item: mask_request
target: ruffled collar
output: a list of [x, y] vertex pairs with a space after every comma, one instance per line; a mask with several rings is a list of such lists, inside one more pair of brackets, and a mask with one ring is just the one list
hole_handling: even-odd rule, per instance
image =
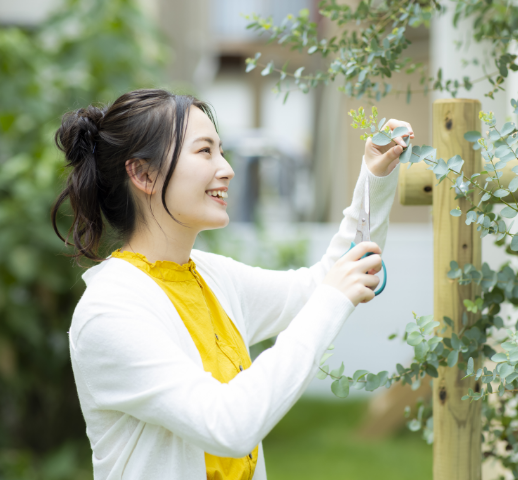
[[198, 275], [194, 261], [189, 258], [189, 262], [182, 265], [172, 261], [161, 261], [151, 262], [142, 254], [125, 250], [121, 253], [120, 248], [111, 253], [111, 257], [122, 259], [127, 261], [151, 276], [162, 280], [171, 281], [182, 281], [195, 280], [195, 274]]

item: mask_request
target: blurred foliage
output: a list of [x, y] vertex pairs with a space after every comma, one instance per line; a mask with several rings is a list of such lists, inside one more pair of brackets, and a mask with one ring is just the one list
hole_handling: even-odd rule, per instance
[[[289, 71], [287, 62], [281, 69], [272, 59], [267, 64], [258, 62], [261, 52], [246, 60], [246, 72], [252, 71], [258, 66], [262, 67], [261, 76], [273, 74], [279, 78], [275, 89], [277, 93], [283, 92], [285, 102], [290, 92], [299, 90], [305, 93], [321, 84], [328, 85], [334, 81], [344, 82], [337, 89], [358, 99], [364, 96], [377, 101], [391, 93], [406, 94], [409, 103], [412, 93], [426, 93], [433, 90], [449, 92], [455, 98], [459, 92], [471, 90], [473, 84], [487, 81], [489, 90], [485, 95], [491, 98], [501, 89], [510, 71], [518, 71], [518, 57], [512, 49], [518, 33], [518, 7], [508, 0], [452, 0], [448, 1], [400, 0], [363, 0], [351, 3], [334, 0], [320, 0], [318, 8], [321, 22], [323, 16], [330, 28], [319, 28], [307, 9], [301, 10], [298, 15], [289, 14], [279, 25], [274, 25], [272, 17], [264, 18], [256, 14], [244, 17], [249, 20], [247, 28], [268, 36], [270, 41], [301, 52], [322, 56], [326, 68], [309, 74], [303, 65], [293, 72]], [[427, 65], [403, 54], [411, 43], [411, 31], [423, 25], [428, 28], [433, 17], [443, 15], [449, 8], [453, 10], [453, 28], [458, 28], [460, 21], [472, 22], [472, 30], [466, 38], [456, 43], [458, 48], [473, 41], [478, 44], [478, 56], [473, 60], [463, 60], [463, 64], [481, 65], [483, 75], [475, 79], [468, 77], [447, 79], [443, 78], [442, 69], [429, 73]], [[409, 82], [406, 90], [393, 90], [393, 74], [400, 72], [411, 74], [419, 72], [419, 87]], [[333, 36], [329, 38], [321, 34], [327, 30]]]
[[[50, 209], [64, 182], [64, 162], [52, 140], [63, 113], [99, 101], [107, 102], [132, 89], [153, 86], [165, 81], [165, 67], [168, 56], [164, 41], [151, 20], [146, 16], [135, 0], [88, 1], [66, 0], [60, 9], [42, 24], [30, 29], [11, 27], [0, 28], [0, 264], [0, 425], [0, 478], [39, 479], [83, 478], [75, 468], [76, 449], [85, 442], [85, 425], [80, 410], [69, 360], [67, 332], [74, 308], [84, 288], [79, 269], [62, 253], [66, 250], [53, 231], [50, 222]], [[60, 228], [64, 232], [68, 227], [67, 215], [62, 215]], [[79, 444], [69, 440], [79, 438]]]

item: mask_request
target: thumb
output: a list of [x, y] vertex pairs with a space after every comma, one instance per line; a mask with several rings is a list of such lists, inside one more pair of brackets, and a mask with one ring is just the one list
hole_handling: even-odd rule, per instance
[[390, 149], [384, 154], [386, 163], [389, 163], [399, 158], [403, 151], [403, 147], [399, 146], [401, 145], [396, 145]]
[[399, 161], [400, 156], [403, 151], [403, 147], [396, 145], [387, 151], [383, 156], [383, 162], [387, 167], [387, 173], [391, 173], [397, 165]]
[[386, 175], [390, 174], [397, 166], [399, 162], [399, 157], [403, 152], [403, 148], [401, 145], [397, 145], [389, 150], [383, 154], [383, 158], [382, 163], [386, 169]]

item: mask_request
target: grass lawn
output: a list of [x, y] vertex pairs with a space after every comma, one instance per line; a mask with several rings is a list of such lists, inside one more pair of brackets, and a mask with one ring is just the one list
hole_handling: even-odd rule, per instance
[[268, 480], [319, 480], [323, 479], [362, 480], [380, 479], [387, 480], [432, 480], [432, 447], [424, 442], [419, 435], [405, 430], [388, 439], [377, 441], [366, 440], [359, 437], [357, 430], [365, 416], [368, 404], [364, 401], [334, 402], [306, 399], [301, 399], [271, 432], [263, 442], [264, 447]]

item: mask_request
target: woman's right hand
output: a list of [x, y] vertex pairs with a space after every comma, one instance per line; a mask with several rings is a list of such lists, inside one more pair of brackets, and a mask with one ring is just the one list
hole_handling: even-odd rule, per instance
[[[382, 269], [381, 252], [380, 246], [373, 242], [361, 242], [339, 259], [327, 274], [322, 283], [332, 286], [340, 291], [349, 298], [352, 303], [356, 306], [360, 303], [367, 303], [375, 297], [374, 291], [381, 280], [375, 274]], [[373, 252], [373, 255], [362, 258], [368, 252]]]

